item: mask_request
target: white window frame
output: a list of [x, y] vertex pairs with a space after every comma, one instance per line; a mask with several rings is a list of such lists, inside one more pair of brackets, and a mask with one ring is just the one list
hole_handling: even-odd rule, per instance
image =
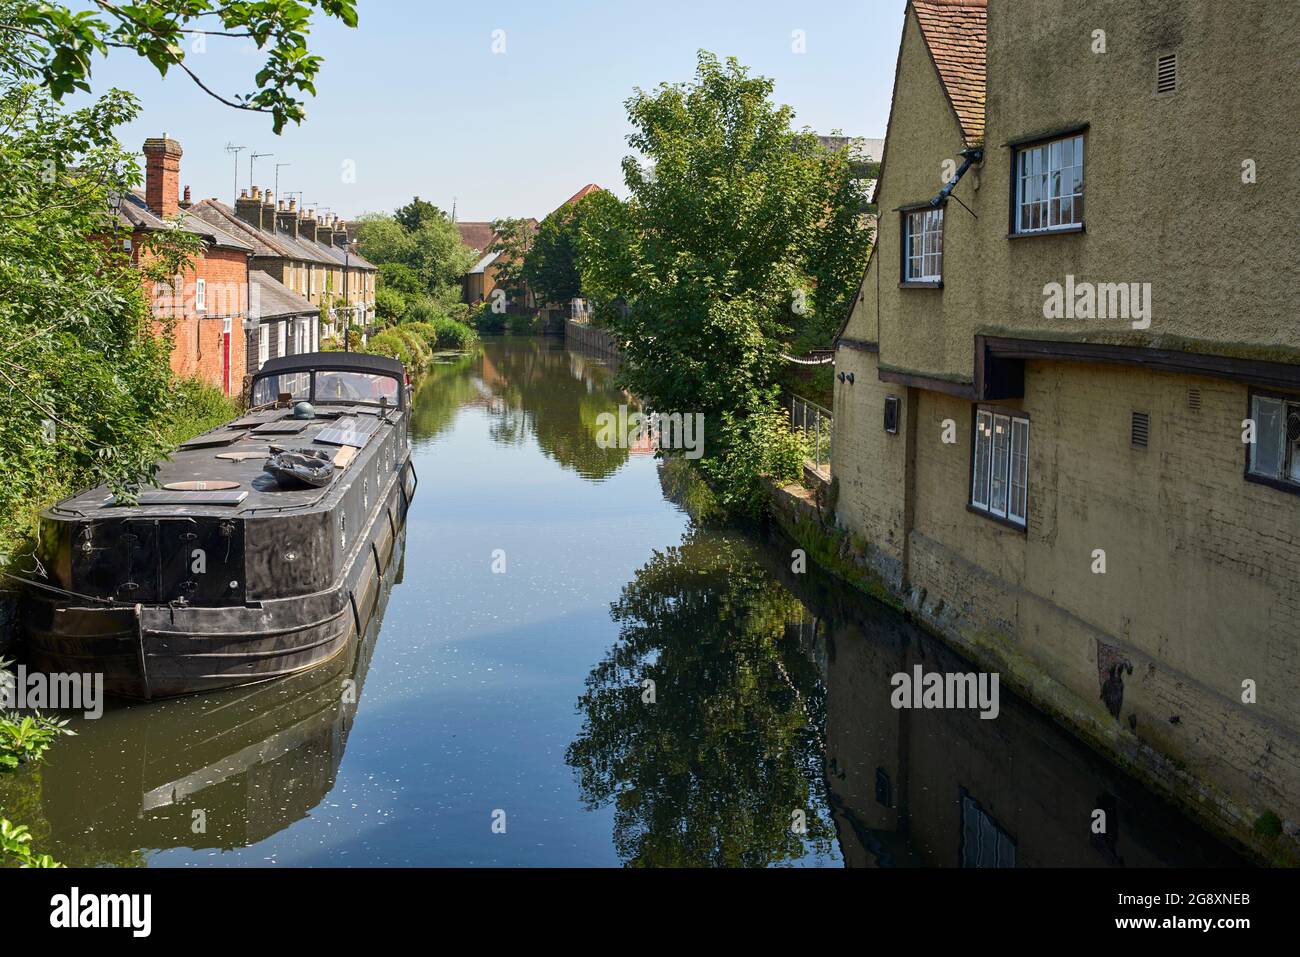
[[1015, 183], [1014, 234], [1031, 234], [1078, 230], [1084, 226], [1085, 166], [1085, 138], [1081, 132], [1017, 148], [1012, 166]]
[[202, 278], [197, 278], [195, 284], [195, 306], [196, 312], [206, 312], [206, 280]]
[[265, 323], [260, 323], [258, 333], [258, 370], [269, 360], [270, 340], [270, 326]]
[[278, 329], [278, 347], [280, 356], [285, 356], [287, 353], [287, 331], [288, 321], [282, 321], [277, 323]]
[[[1300, 490], [1300, 437], [1293, 441], [1287, 440], [1287, 422], [1292, 415], [1300, 416], [1300, 396], [1288, 396], [1264, 392], [1252, 392], [1250, 399], [1250, 418], [1254, 425], [1254, 442], [1248, 444], [1247, 475]], [[1276, 463], [1276, 467], [1264, 468], [1260, 462], [1260, 449], [1272, 447]]]
[[942, 281], [942, 266], [944, 209], [942, 205], [934, 208], [928, 207], [903, 211], [903, 281], [909, 283], [921, 282], [936, 283]]
[[1021, 528], [1027, 526], [1030, 419], [1026, 416], [1005, 410], [977, 406], [973, 433], [971, 481], [969, 505], [972, 509]]

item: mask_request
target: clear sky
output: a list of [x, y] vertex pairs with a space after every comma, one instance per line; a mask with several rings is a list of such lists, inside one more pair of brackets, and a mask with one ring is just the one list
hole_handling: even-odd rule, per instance
[[[775, 99], [795, 108], [796, 125], [866, 137], [884, 137], [905, 0], [501, 0], [491, 5], [425, 0], [359, 0], [360, 26], [353, 30], [319, 21], [311, 36], [311, 49], [326, 58], [304, 125], [273, 135], [269, 116], [235, 111], [209, 98], [178, 70], [162, 81], [148, 64], [123, 51], [95, 64], [94, 89], [118, 86], [135, 92], [142, 101], [141, 119], [120, 131], [123, 142], [137, 148], [146, 137], [168, 134], [184, 147], [180, 183], [191, 185], [194, 198], [233, 196], [235, 168], [226, 143], [250, 148], [239, 154], [239, 187], [248, 187], [250, 151], [275, 154], [257, 161], [257, 185], [272, 185], [275, 163], [291, 163], [280, 171], [280, 192], [301, 191], [303, 200], [349, 218], [366, 211], [390, 210], [417, 194], [450, 211], [454, 198], [460, 220], [544, 215], [590, 181], [623, 195], [620, 159], [629, 152], [624, 102], [634, 88], [690, 79], [698, 48], [737, 57], [756, 73], [775, 79]], [[185, 61], [222, 94], [249, 93], [260, 60], [247, 41], [206, 38], [206, 52], [189, 52]], [[493, 31], [504, 31], [505, 53], [493, 53]], [[355, 183], [343, 182], [346, 161], [355, 163]], [[796, 30], [803, 31], [806, 52], [794, 52]]]

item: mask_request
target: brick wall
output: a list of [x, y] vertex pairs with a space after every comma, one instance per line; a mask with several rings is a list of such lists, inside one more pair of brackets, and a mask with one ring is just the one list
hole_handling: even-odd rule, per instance
[[[219, 388], [227, 388], [223, 371], [223, 325], [229, 319], [230, 345], [228, 394], [239, 395], [247, 368], [247, 340], [241, 325], [247, 311], [247, 255], [241, 251], [209, 248], [182, 274], [179, 286], [175, 290], [165, 288], [152, 290], [155, 320], [158, 330], [170, 329], [173, 345], [170, 366], [181, 377], [194, 377]], [[198, 280], [204, 281], [206, 304], [202, 313], [196, 307]]]

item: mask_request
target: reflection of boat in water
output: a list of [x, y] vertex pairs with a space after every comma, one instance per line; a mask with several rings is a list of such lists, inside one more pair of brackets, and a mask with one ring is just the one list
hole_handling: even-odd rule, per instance
[[[140, 848], [238, 848], [259, 842], [305, 817], [332, 790], [360, 698], [391, 587], [400, 580], [405, 536], [396, 542], [395, 558], [379, 588], [374, 610], [361, 634], [351, 630], [343, 653], [321, 667], [274, 682], [151, 704], [132, 704], [108, 710], [99, 720], [78, 722], [78, 734], [52, 753], [42, 772], [41, 803], [52, 832], [52, 849], [60, 859], [116, 862]], [[93, 798], [86, 793], [85, 780], [95, 781]]]
[[[121, 503], [104, 485], [64, 500], [45, 512], [42, 523], [43, 564], [49, 578], [35, 582], [26, 617], [29, 657], [37, 669], [48, 673], [102, 672], [109, 694], [156, 699], [247, 684], [315, 668], [339, 654], [350, 630], [366, 618], [416, 486], [407, 432], [409, 414], [402, 364], [393, 359], [350, 353], [317, 353], [271, 359], [253, 379], [253, 412], [185, 443], [159, 471], [163, 488], [141, 491], [137, 504]], [[286, 487], [262, 470], [270, 452], [287, 445], [329, 455], [331, 480], [322, 487]], [[308, 419], [298, 419], [285, 408], [294, 399], [315, 404]]]

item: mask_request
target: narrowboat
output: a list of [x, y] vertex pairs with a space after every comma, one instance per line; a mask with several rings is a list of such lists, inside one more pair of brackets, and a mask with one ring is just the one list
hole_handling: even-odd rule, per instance
[[[28, 662], [46, 673], [102, 673], [107, 693], [148, 701], [254, 683], [304, 672], [337, 658], [370, 617], [418, 482], [409, 454], [409, 393], [402, 363], [385, 357], [348, 353], [313, 353], [271, 359], [253, 378], [248, 413], [184, 443], [157, 469], [156, 485], [120, 499], [105, 485], [70, 496], [41, 514], [41, 576], [33, 580], [23, 614]], [[329, 480], [294, 481], [286, 461], [316, 462], [324, 455], [330, 464]]]

